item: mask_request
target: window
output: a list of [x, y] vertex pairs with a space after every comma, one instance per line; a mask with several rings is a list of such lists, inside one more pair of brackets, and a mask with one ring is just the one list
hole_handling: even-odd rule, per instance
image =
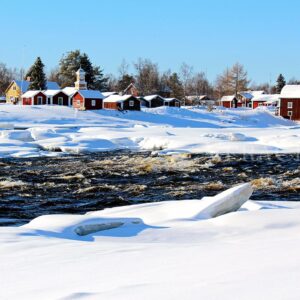
[[36, 104], [41, 105], [43, 104], [43, 97], [41, 96], [39, 96], [37, 97], [38, 103]]
[[96, 100], [91, 100], [91, 106], [95, 107], [96, 105]]
[[287, 105], [288, 109], [292, 109], [293, 107], [293, 102], [288, 102]]
[[132, 107], [134, 106], [134, 101], [132, 100], [129, 101], [129, 106]]
[[289, 117], [292, 117], [293, 114], [292, 111], [289, 111], [287, 112]]
[[80, 100], [78, 100], [76, 101], [78, 106], [82, 105], [81, 104]]
[[63, 97], [58, 97], [58, 105], [63, 105]]
[[16, 86], [14, 84], [13, 88], [14, 92], [16, 90]]

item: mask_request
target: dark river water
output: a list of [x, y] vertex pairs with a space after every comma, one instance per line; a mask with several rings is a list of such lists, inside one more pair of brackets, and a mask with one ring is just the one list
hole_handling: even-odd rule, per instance
[[252, 199], [261, 200], [277, 200], [300, 201], [300, 158], [298, 154], [278, 155], [189, 155], [159, 156], [148, 153], [131, 153], [119, 152], [49, 158], [5, 159], [0, 159], [0, 226], [24, 223], [40, 215], [58, 213], [79, 213], [111, 207], [153, 201], [192, 199], [199, 199], [204, 196], [214, 195], [238, 183], [252, 182], [255, 190]]

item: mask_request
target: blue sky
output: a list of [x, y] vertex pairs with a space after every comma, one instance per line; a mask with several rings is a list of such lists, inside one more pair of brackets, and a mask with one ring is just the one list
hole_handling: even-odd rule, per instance
[[37, 56], [41, 56], [48, 70], [56, 66], [63, 53], [70, 50], [79, 49], [87, 53], [94, 63], [104, 68], [105, 73], [116, 73], [123, 57], [130, 63], [140, 57], [148, 58], [159, 64], [161, 72], [169, 68], [177, 72], [182, 62], [192, 65], [196, 71], [204, 71], [211, 81], [228, 66], [238, 61], [245, 65], [250, 78], [256, 83], [274, 81], [280, 72], [288, 79], [294, 77], [300, 79], [300, 1], [296, 0], [254, 0], [250, 1], [234, 0], [138, 0], [59, 0], [44, 1], [34, 0], [18, 1], [0, 0], [1, 20], [1, 32], [0, 61], [12, 67], [29, 67]]

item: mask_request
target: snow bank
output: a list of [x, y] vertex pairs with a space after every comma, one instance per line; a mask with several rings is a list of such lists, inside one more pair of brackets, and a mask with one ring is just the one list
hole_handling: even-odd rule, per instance
[[[299, 232], [300, 228], [299, 214], [300, 204], [295, 202], [291, 203], [277, 203], [245, 201], [251, 192], [250, 185], [243, 185], [224, 192], [214, 197], [201, 200], [172, 201], [137, 205], [107, 209], [83, 215], [60, 215], [42, 216], [22, 227], [0, 227], [0, 268], [1, 295], [3, 299], [92, 299], [161, 299], [172, 300], [201, 298], [206, 299], [276, 299], [298, 299], [300, 295], [298, 282], [300, 274], [300, 263], [297, 257], [300, 250]], [[216, 211], [227, 212], [229, 205], [234, 210], [243, 203], [242, 207], [234, 213], [227, 213], [215, 218], [202, 219], [198, 216], [214, 216]], [[226, 203], [227, 209], [219, 207], [219, 201]], [[207, 204], [200, 207], [201, 202]]]
[[88, 111], [75, 111], [70, 107], [48, 106], [25, 106], [1, 105], [0, 118], [7, 126], [15, 126], [26, 130], [0, 130], [0, 157], [55, 155], [48, 152], [55, 151], [69, 153], [74, 153], [106, 151], [113, 151], [121, 149], [158, 151], [162, 154], [183, 153], [284, 153], [299, 152], [300, 146], [300, 127], [291, 121], [276, 117], [268, 111], [241, 109], [232, 110], [220, 109], [210, 112], [204, 109], [193, 107], [174, 108], [170, 107], [162, 107], [140, 111], [119, 112], [110, 110]]

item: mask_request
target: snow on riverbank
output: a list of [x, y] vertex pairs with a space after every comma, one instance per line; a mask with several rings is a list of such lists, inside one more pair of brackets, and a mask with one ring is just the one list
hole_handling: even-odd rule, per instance
[[[1, 299], [131, 299], [220, 299], [300, 299], [300, 290], [298, 282], [300, 274], [300, 263], [297, 258], [300, 250], [300, 238], [299, 203], [273, 203], [248, 201], [237, 211], [214, 218], [209, 218], [212, 212], [220, 211], [220, 203], [228, 203], [228, 199], [235, 199], [239, 205], [246, 201], [251, 193], [249, 186], [245, 185], [216, 196], [202, 200], [173, 201], [138, 205], [108, 209], [80, 216], [66, 215], [42, 216], [21, 227], [0, 227], [0, 265]], [[237, 199], [241, 189], [245, 192], [243, 197]], [[239, 207], [230, 206], [233, 210]], [[101, 223], [109, 227], [104, 228]]]
[[[246, 109], [226, 110], [226, 109], [209, 112], [204, 109], [194, 107], [180, 108], [161, 107], [154, 109], [145, 109], [140, 112], [121, 112], [104, 110], [96, 111], [76, 111], [71, 108], [54, 106], [24, 106], [0, 105], [0, 157], [21, 157], [47, 155], [58, 155], [58, 151], [68, 153], [76, 153], [106, 151], [123, 149], [127, 150], [154, 150], [163, 153], [180, 153], [184, 152], [199, 153], [207, 152], [212, 153], [284, 153], [299, 152], [300, 146], [300, 126], [293, 122], [276, 117], [266, 110], [254, 110]], [[17, 129], [21, 127], [24, 131], [8, 129], [12, 124]]]

